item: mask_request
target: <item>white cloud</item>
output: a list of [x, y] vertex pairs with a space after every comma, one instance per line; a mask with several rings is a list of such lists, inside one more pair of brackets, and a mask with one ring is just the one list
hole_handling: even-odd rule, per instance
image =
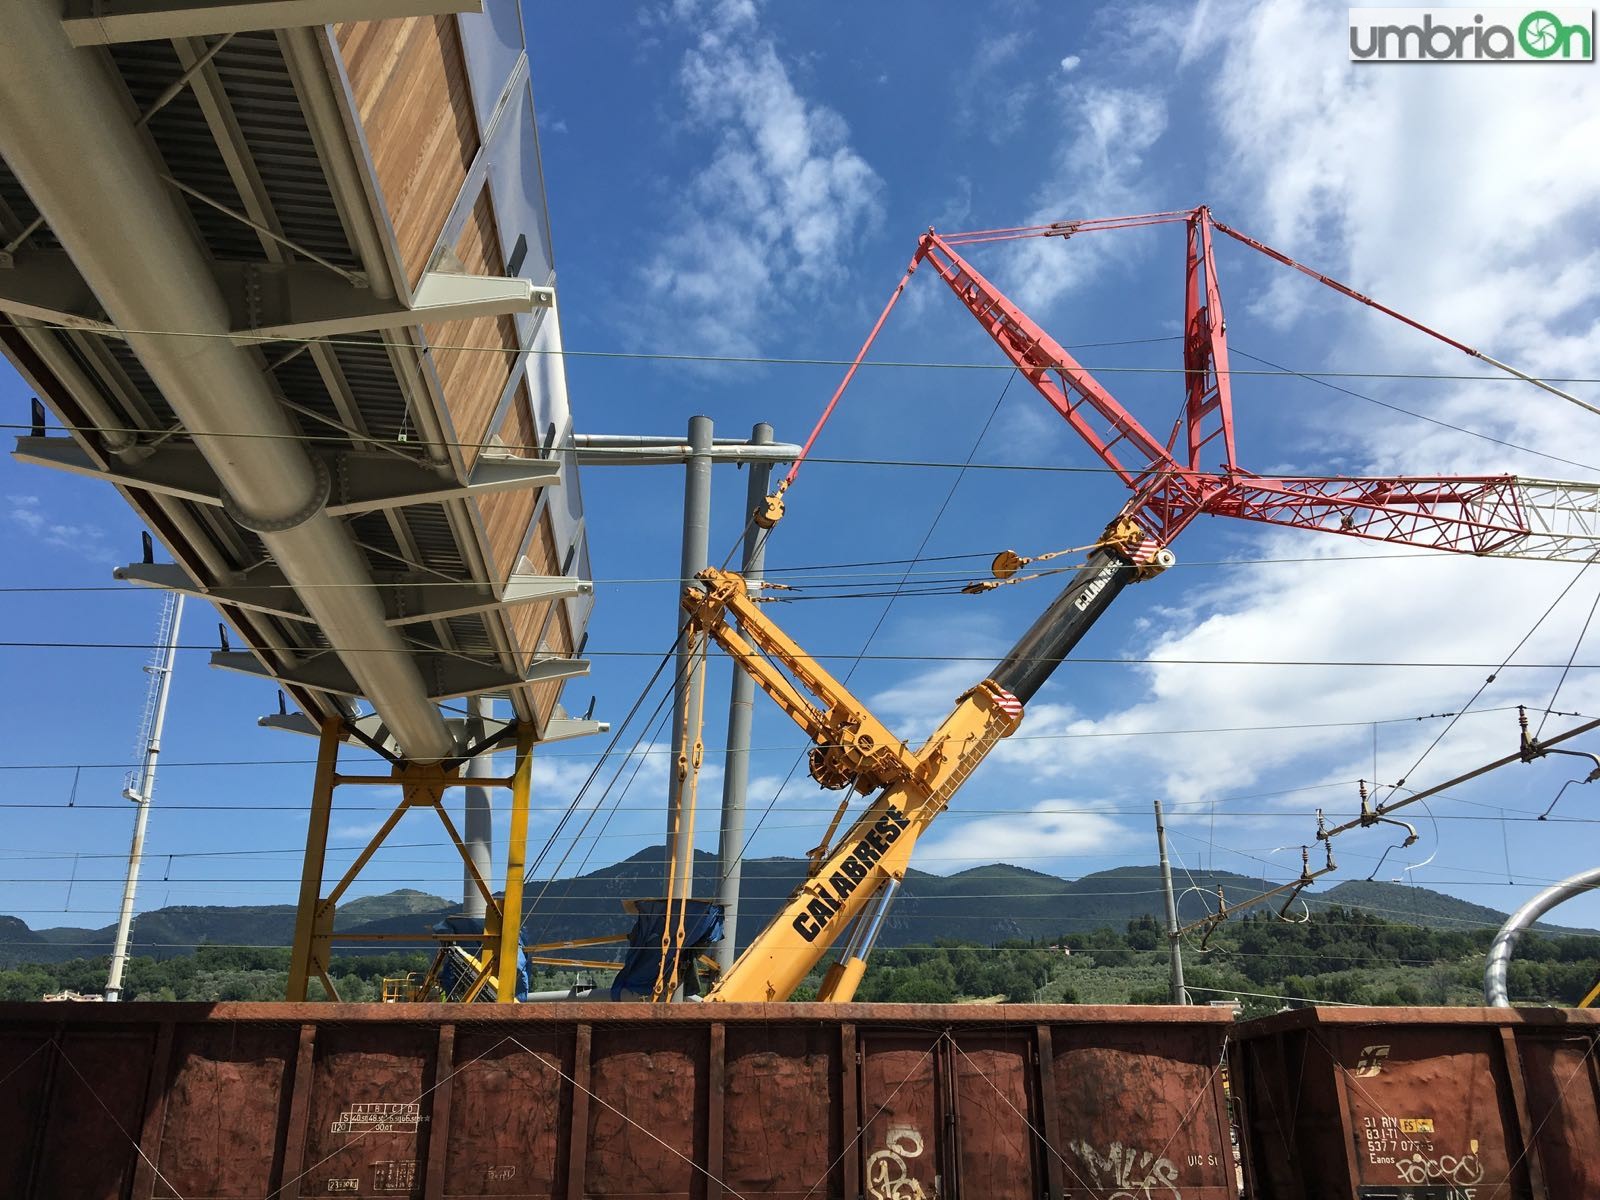
[[[1146, 209], [1150, 186], [1145, 174], [1146, 158], [1167, 128], [1166, 104], [1155, 88], [1063, 84], [1055, 94], [1058, 121], [1071, 132], [1053, 149], [1049, 174], [1034, 196], [1032, 208], [1021, 224], [1040, 224], [1075, 218], [1109, 216]], [[1050, 305], [1094, 276], [1115, 255], [1130, 252], [1126, 241], [1111, 245], [1104, 235], [1073, 238], [1069, 250], [1057, 239], [1032, 239], [1011, 244], [1000, 276], [1010, 282], [1007, 292], [1026, 310], [1042, 318]]]
[[900, 619], [893, 628], [896, 639], [909, 646], [938, 646], [948, 659], [864, 697], [865, 706], [889, 728], [915, 746], [932, 733], [950, 713], [956, 697], [969, 690], [982, 676], [985, 660], [1000, 658], [1010, 640], [998, 629], [995, 617], [974, 609], [955, 620], [912, 617]]
[[684, 57], [678, 79], [690, 131], [711, 137], [710, 159], [688, 181], [676, 219], [656, 241], [656, 249], [642, 269], [641, 288], [659, 318], [643, 322], [651, 335], [670, 326], [677, 342], [718, 353], [753, 353], [769, 321], [837, 278], [858, 238], [878, 220], [881, 179], [851, 145], [848, 127], [837, 113], [802, 96], [771, 37], [762, 32], [754, 3], [695, 3], [684, 0], [675, 6], [676, 16], [699, 29], [695, 43]]
[[[605, 802], [607, 806], [620, 800], [623, 809], [646, 807], [655, 800], [664, 814], [673, 762], [672, 749], [668, 742], [647, 742], [605, 760], [582, 799], [583, 811]], [[578, 794], [595, 770], [595, 759], [586, 755], [534, 755], [533, 793], [546, 798], [543, 815], [549, 815], [552, 805], [558, 813]], [[708, 757], [700, 767], [698, 789], [702, 810], [720, 795], [722, 766]]]
[[979, 39], [969, 66], [958, 74], [961, 99], [956, 118], [959, 127], [979, 129], [992, 144], [1003, 145], [1021, 130], [1044, 92], [1043, 81], [1032, 76], [1022, 55], [1028, 44], [1019, 32]]
[[[1481, 69], [1381, 70], [1345, 61], [1342, 10], [1269, 0], [1213, 7], [1206, 25], [1169, 50], [1168, 70], [1196, 48], [1214, 52], [1220, 65], [1210, 92], [1220, 141], [1211, 160], [1222, 218], [1411, 315], [1528, 370], [1591, 377], [1600, 373], [1600, 287], [1587, 233], [1600, 213], [1600, 160], [1579, 148], [1600, 143], [1600, 81], [1592, 72], [1516, 71], [1486, 88]], [[1164, 659], [1495, 662], [1510, 651], [1577, 568], [1468, 558], [1344, 559], [1381, 549], [1304, 533], [1256, 530], [1242, 556], [1310, 559], [1251, 567], [1206, 588], [1182, 567], [1122, 600], [1148, 618], [1130, 650]], [[1167, 665], [1132, 674], [1126, 698], [1105, 710], [1082, 712], [1048, 690], [1032, 705], [1024, 733], [1136, 733], [1210, 725], [1248, 726], [1391, 717], [1457, 709], [1483, 680], [1486, 670]], [[1184, 801], [1260, 784], [1371, 775], [1370, 727], [1184, 737], [1015, 741], [997, 758], [1046, 781], [1109, 768]], [[1273, 455], [1302, 459], [1353, 474], [1504, 471], [1570, 475], [1576, 471], [1438, 426], [1427, 426], [1329, 393], [1324, 425], [1301, 421], [1303, 443], [1274, 446]], [[1582, 462], [1600, 463], [1600, 421], [1523, 384], [1433, 385], [1353, 381], [1348, 385], [1456, 424]], [[1473, 371], [1472, 361], [1288, 272], [1257, 308], [1288, 329], [1315, 302], [1318, 325], [1298, 341], [1301, 354], [1323, 354], [1341, 369]], [[1140, 195], [1143, 154], [1159, 135], [1158, 104], [1105, 95], [1087, 134], [1090, 161], [1103, 146], [1102, 168], [1089, 179], [1113, 197]], [[1410, 783], [1419, 787], [1515, 748], [1515, 724], [1504, 714], [1464, 719]], [[1564, 661], [1600, 580], [1585, 578], [1521, 653], [1522, 661]], [[1380, 774], [1391, 780], [1409, 768], [1443, 723], [1381, 727]], [[1546, 701], [1557, 674], [1507, 671], [1488, 689], [1482, 706]], [[1251, 310], [1247, 285], [1265, 266], [1222, 240], [1224, 297], [1235, 314]], [[1577, 675], [1566, 682], [1560, 707], [1585, 709], [1600, 698], [1600, 688]], [[1273, 383], [1236, 378], [1245, 445], [1250, 401]], [[1051, 299], [1072, 281], [1060, 275], [1023, 304]], [[1076, 177], [1063, 170], [1063, 195], [1075, 196]], [[1182, 596], [1177, 613], [1149, 607]], [[1549, 138], [1529, 139], [1528, 128], [1549, 128]], [[1126, 126], [1132, 142], [1103, 135]]]
[[1097, 10], [1091, 20], [1089, 39], [1095, 48], [1096, 60], [1122, 70], [1154, 69], [1167, 75], [1188, 65], [1201, 47], [1218, 34], [1211, 0], [1196, 0], [1185, 17], [1179, 5], [1164, 2], [1115, 4]]
[[1069, 73], [1075, 71], [1081, 64], [1081, 58], [1077, 55], [1067, 55], [1060, 60], [1060, 67], [1063, 72]]
[[384, 823], [384, 817], [374, 817], [367, 820], [346, 822], [330, 827], [330, 837], [336, 841], [351, 840], [361, 843], [369, 839], [381, 829]]
[[[1455, 710], [1488, 674], [1483, 668], [1384, 668], [1391, 661], [1494, 664], [1507, 654], [1577, 567], [1444, 556], [1384, 561], [1341, 557], [1355, 547], [1334, 539], [1286, 533], [1269, 535], [1260, 547], [1269, 556], [1309, 556], [1310, 560], [1245, 568], [1206, 598], [1202, 618], [1155, 621], [1156, 635], [1135, 645], [1141, 657], [1193, 661], [1152, 664], [1130, 675], [1132, 701], [1092, 715], [1061, 702], [1059, 687], [1031, 703], [1022, 738], [1003, 744], [996, 757], [1043, 780], [1064, 780], [1113, 765], [1177, 801], [1192, 801], [1251, 786], [1285, 768], [1318, 771], [1326, 758], [1347, 758], [1370, 744], [1371, 727], [1344, 724]], [[1521, 661], [1562, 661], [1600, 579], [1600, 575], [1575, 588], [1556, 617], [1521, 653]], [[1482, 754], [1486, 736], [1512, 749], [1510, 716], [1464, 721], [1457, 744], [1429, 762], [1431, 772]], [[1442, 721], [1381, 728], [1385, 763], [1397, 774], [1442, 725]], [[1555, 680], [1508, 670], [1481, 702], [1486, 706], [1543, 701]], [[1129, 736], [1185, 729], [1227, 727], [1244, 731], [1178, 738]], [[1187, 575], [1180, 567], [1149, 589], [1183, 587]], [[1308, 666], [1220, 665], [1240, 660], [1297, 662]], [[1320, 724], [1325, 728], [1249, 731], [1251, 727]], [[1316, 666], [1324, 662], [1367, 662], [1367, 667]], [[1540, 597], [1537, 605], [1513, 601], [1518, 593]], [[1372, 774], [1365, 764], [1341, 778]], [[1573, 682], [1569, 698], [1589, 689]], [[1137, 605], [1139, 589], [1122, 602]]]
[[29, 495], [12, 495], [7, 497], [9, 518], [14, 525], [46, 544], [69, 549], [88, 557], [99, 557], [104, 554], [106, 537], [104, 531], [93, 525], [72, 523], [59, 520], [44, 510], [38, 497]]
[[935, 205], [932, 223], [939, 230], [953, 230], [963, 228], [971, 215], [973, 203], [973, 189], [970, 177], [962, 173], [954, 179], [950, 193], [945, 200]]
[[[1048, 859], [1106, 851], [1126, 839], [1127, 833], [1112, 817], [1094, 811], [1080, 799], [1053, 798], [1038, 802], [1030, 809], [1013, 814], [967, 820], [948, 821], [920, 841], [912, 862], [920, 869], [933, 869], [942, 874], [993, 863], [1024, 862], [1033, 870], [1048, 870]], [[1065, 809], [1083, 810], [1067, 813], [1052, 810]]]
[[[1207, 25], [1222, 63], [1212, 97], [1227, 152], [1214, 164], [1232, 202], [1249, 206], [1257, 235], [1300, 257], [1322, 256], [1365, 292], [1467, 340], [1496, 337], [1522, 304], [1538, 301], [1539, 288], [1516, 287], [1519, 266], [1558, 270], [1571, 263], [1574, 242], [1561, 243], [1564, 222], [1591, 210], [1600, 181], [1600, 159], [1590, 151], [1600, 136], [1600, 92], [1593, 71], [1501, 70], [1490, 87], [1471, 65], [1394, 70], [1346, 62], [1344, 10], [1284, 0], [1216, 6]], [[1526, 137], [1529, 123], [1548, 132], [1537, 139]]]
[[982, 71], [992, 70], [1017, 58], [1025, 43], [1021, 33], [1014, 32], [980, 40], [974, 56], [974, 64], [977, 70]]
[[954, 699], [972, 686], [984, 668], [981, 664], [982, 652], [951, 649], [954, 660], [920, 672], [872, 695], [866, 702], [868, 709], [889, 727], [914, 744], [931, 733], [949, 715]]

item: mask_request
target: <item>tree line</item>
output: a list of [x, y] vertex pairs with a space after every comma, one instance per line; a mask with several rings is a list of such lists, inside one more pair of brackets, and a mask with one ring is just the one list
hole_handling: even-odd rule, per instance
[[[1237, 997], [1248, 1014], [1272, 1011], [1286, 1003], [1325, 1002], [1391, 1005], [1478, 1004], [1491, 929], [1436, 929], [1393, 922], [1363, 910], [1334, 907], [1293, 924], [1260, 913], [1223, 922], [1203, 944], [1197, 936], [1183, 939], [1187, 983], [1198, 1001]], [[877, 949], [856, 997], [859, 1001], [942, 1003], [955, 1001], [1091, 1003], [1167, 1003], [1167, 938], [1154, 919], [1145, 915], [1115, 929], [985, 945], [943, 937], [926, 946]], [[284, 996], [290, 950], [207, 944], [190, 955], [159, 959], [134, 956], [127, 965], [123, 995], [130, 1000], [203, 1001], [273, 1001]], [[1600, 976], [1600, 936], [1528, 933], [1520, 940], [1507, 977], [1511, 995], [1518, 1002], [1575, 1005]], [[0, 970], [0, 1001], [24, 1001], [67, 990], [93, 995], [104, 988], [108, 960], [102, 956]], [[332, 977], [343, 1000], [378, 1001], [385, 978], [427, 971], [430, 956], [417, 952], [349, 954], [335, 959]], [[532, 983], [535, 988], [562, 987], [577, 980], [572, 973], [540, 971]], [[801, 987], [794, 999], [814, 998], [826, 961]]]

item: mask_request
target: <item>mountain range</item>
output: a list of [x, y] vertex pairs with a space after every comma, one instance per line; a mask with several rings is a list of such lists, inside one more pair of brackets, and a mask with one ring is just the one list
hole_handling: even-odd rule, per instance
[[[944, 937], [989, 944], [1009, 939], [1057, 938], [1106, 926], [1121, 930], [1132, 918], [1163, 913], [1160, 877], [1157, 867], [1125, 866], [1071, 880], [1007, 864], [992, 864], [945, 876], [910, 870], [879, 940], [885, 946], [923, 945]], [[527, 887], [524, 944], [626, 932], [631, 923], [621, 901], [661, 894], [659, 846], [573, 879], [531, 881]], [[196, 944], [271, 946], [291, 944], [294, 920], [293, 905], [167, 907], [138, 915], [133, 930], [133, 953], [159, 957], [188, 953]], [[1374, 881], [1345, 881], [1325, 891], [1303, 893], [1309, 908], [1358, 907], [1393, 921], [1439, 928], [1497, 928], [1506, 914], [1422, 887]], [[339, 907], [335, 928], [350, 933], [420, 933], [460, 907], [441, 897], [410, 888], [349, 900]], [[54, 962], [109, 953], [115, 926], [31, 928], [15, 916], [0, 916], [0, 968], [28, 962]], [[738, 940], [744, 945], [771, 919], [804, 876], [806, 861], [789, 858], [748, 859], [743, 866]], [[1180, 921], [1187, 922], [1214, 910], [1218, 888], [1231, 906], [1269, 890], [1275, 883], [1229, 872], [1197, 871], [1178, 875]], [[715, 855], [696, 855], [694, 896], [715, 897], [718, 888]], [[1540, 924], [1549, 933], [1593, 933]]]

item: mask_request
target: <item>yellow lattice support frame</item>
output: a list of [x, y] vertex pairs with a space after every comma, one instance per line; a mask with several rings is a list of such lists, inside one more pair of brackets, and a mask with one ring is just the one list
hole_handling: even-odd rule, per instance
[[[330, 946], [336, 941], [364, 942], [469, 941], [482, 943], [477, 957], [482, 969], [465, 997], [471, 1001], [492, 981], [498, 1003], [515, 1003], [527, 834], [530, 814], [533, 731], [525, 722], [517, 728], [515, 768], [509, 777], [462, 777], [464, 759], [435, 763], [395, 762], [389, 774], [339, 774], [338, 747], [348, 732], [342, 721], [331, 719], [322, 726], [286, 997], [290, 1001], [306, 1001], [310, 978], [318, 977], [330, 999], [340, 1000], [330, 974]], [[335, 935], [333, 927], [338, 902], [410, 809], [430, 809], [438, 819], [487, 905], [483, 935], [415, 933]], [[513, 793], [504, 888], [500, 899], [478, 870], [443, 803], [446, 790], [470, 785], [507, 788]], [[333, 887], [324, 895], [327, 841], [335, 790], [342, 787], [401, 787], [402, 799]]]

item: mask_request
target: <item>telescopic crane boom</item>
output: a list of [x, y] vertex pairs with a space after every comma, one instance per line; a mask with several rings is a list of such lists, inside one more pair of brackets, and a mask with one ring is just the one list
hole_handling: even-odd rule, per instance
[[787, 999], [848, 926], [854, 926], [844, 954], [830, 969], [819, 992], [819, 1000], [848, 1001], [856, 991], [872, 947], [920, 835], [993, 748], [1020, 725], [1024, 706], [1126, 585], [1161, 570], [1173, 561], [1165, 550], [1143, 565], [1137, 562], [1141, 537], [1128, 521], [1115, 525], [1063, 591], [987, 677], [959, 697], [952, 712], [920, 748], [913, 750], [880, 723], [862, 703], [764, 615], [739, 575], [713, 568], [699, 574], [704, 589], [690, 588], [682, 599], [693, 630], [717, 642], [812, 739], [811, 774], [824, 787], [879, 794], [841, 837], [814, 852], [808, 878], [705, 998], [711, 1001], [770, 1001]]
[[[928, 262], [1032, 386], [1052, 405], [1132, 493], [1080, 570], [989, 676], [959, 697], [952, 712], [921, 748], [910, 749], [758, 608], [740, 575], [709, 568], [681, 600], [695, 632], [718, 643], [812, 738], [811, 775], [825, 787], [878, 795], [846, 832], [813, 850], [808, 878], [705, 997], [710, 1001], [785, 1000], [849, 927], [846, 949], [824, 978], [818, 999], [846, 1002], [854, 996], [871, 949], [920, 835], [997, 743], [1020, 726], [1024, 706], [1124, 588], [1173, 564], [1168, 544], [1200, 514], [1207, 513], [1460, 553], [1589, 562], [1600, 552], [1600, 487], [1512, 476], [1262, 477], [1236, 462], [1227, 340], [1210, 236], [1215, 229], [1475, 358], [1587, 408], [1587, 403], [1438, 333], [1220, 223], [1203, 207], [1187, 211], [940, 236], [930, 229], [790, 472], [753, 519], [769, 528], [782, 516], [784, 494], [915, 270]], [[1065, 349], [962, 258], [956, 246], [1180, 222], [1188, 225], [1183, 408], [1166, 441], [1155, 438]]]

